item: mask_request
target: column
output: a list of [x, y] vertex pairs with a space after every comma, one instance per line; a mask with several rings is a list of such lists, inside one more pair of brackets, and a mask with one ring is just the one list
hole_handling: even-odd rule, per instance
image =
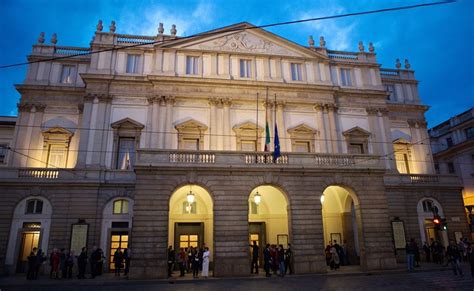
[[165, 148], [168, 149], [176, 149], [177, 147], [177, 140], [175, 132], [175, 130], [172, 123], [173, 119], [173, 107], [175, 103], [175, 98], [172, 96], [166, 96], [165, 99], [166, 105], [166, 109], [165, 140]]
[[228, 98], [224, 98], [223, 100], [222, 98], [223, 110], [223, 140], [224, 150], [231, 150], [231, 125], [230, 127], [231, 122], [230, 109], [232, 101], [232, 100]]
[[327, 108], [328, 114], [329, 123], [330, 137], [331, 141], [330, 142], [332, 150], [332, 153], [335, 154], [339, 152], [338, 149], [339, 138], [337, 134], [337, 130], [335, 116], [335, 112], [337, 108], [335, 104], [326, 104], [325, 107]]
[[28, 159], [27, 167], [46, 167], [47, 165], [41, 162], [42, 147], [41, 140], [41, 131], [42, 127], [41, 126], [43, 122], [43, 118], [46, 105], [42, 104], [34, 104], [35, 110], [33, 126], [31, 130], [30, 139], [30, 144], [26, 145], [27, 151], [27, 155], [32, 158]]
[[151, 132], [149, 133], [151, 137], [150, 147], [154, 149], [157, 149], [159, 145], [159, 138], [158, 134], [159, 130], [159, 121], [160, 101], [161, 97], [155, 96], [152, 100], [152, 116], [151, 120], [152, 120], [151, 128]]
[[[36, 112], [36, 107], [37, 106], [33, 105], [30, 107], [30, 111], [28, 120], [25, 132], [25, 138], [23, 143], [21, 144], [20, 151], [18, 151], [22, 153], [20, 166], [22, 167], [26, 167], [28, 165], [29, 161], [29, 156], [28, 158], [30, 144], [31, 142], [31, 135], [32, 135], [35, 118]], [[45, 163], [40, 167], [46, 167]]]
[[421, 141], [419, 135], [418, 137], [417, 122], [416, 120], [408, 120], [409, 128], [410, 126], [411, 144], [412, 153], [411, 156], [412, 156], [411, 161], [411, 165], [409, 166], [413, 166], [413, 171], [410, 167], [410, 173], [423, 173], [423, 169], [421, 161], [422, 161], [422, 157], [420, 151], [419, 145]]
[[80, 129], [79, 130], [80, 134], [79, 145], [76, 167], [80, 168], [85, 166], [87, 158], [87, 153], [88, 143], [91, 131], [90, 130], [92, 114], [93, 102], [94, 98], [91, 94], [84, 97], [84, 101], [82, 113], [82, 121], [79, 125]]
[[218, 136], [217, 127], [217, 110], [216, 106], [218, 105], [219, 101], [217, 98], [209, 98], [210, 114], [210, 126], [209, 130], [210, 134], [209, 139], [209, 150], [217, 150], [217, 134]]
[[147, 117], [146, 124], [144, 130], [144, 137], [145, 143], [144, 147], [147, 148], [151, 148], [152, 130], [151, 131], [152, 126], [153, 108], [153, 96], [149, 96], [148, 98], [147, 96]]
[[371, 134], [370, 139], [373, 152], [373, 154], [381, 156], [383, 151], [382, 152], [381, 133], [377, 113], [378, 113], [378, 109], [376, 108], [370, 107], [365, 109], [368, 115], [369, 129]]
[[100, 161], [99, 165], [103, 168], [112, 165], [106, 165], [106, 161], [107, 151], [111, 151], [108, 147], [109, 144], [113, 144], [113, 132], [109, 129], [111, 129], [111, 115], [112, 101], [112, 97], [108, 95], [103, 95], [100, 99], [100, 104], [99, 109], [100, 107], [99, 115], [102, 121], [101, 123], [100, 130], [98, 130], [96, 134], [100, 137], [100, 142], [99, 146], [95, 151], [96, 156], [98, 161]]
[[160, 149], [165, 149], [166, 147], [165, 139], [166, 125], [166, 103], [165, 96], [161, 96], [158, 101], [159, 105], [158, 124], [158, 144]]
[[393, 146], [391, 145], [392, 141], [390, 128], [388, 116], [388, 109], [384, 108], [379, 108], [378, 118], [379, 124], [381, 131], [381, 138], [383, 151], [383, 155], [385, 160], [385, 166], [389, 169], [396, 169], [395, 159], [393, 151]]
[[276, 121], [277, 123], [280, 142], [280, 148], [281, 152], [285, 152], [288, 151], [287, 146], [287, 136], [286, 127], [284, 121], [284, 110], [285, 102], [283, 101], [277, 101], [276, 104]]
[[93, 98], [91, 112], [90, 122], [87, 126], [89, 132], [88, 133], [88, 138], [86, 152], [86, 165], [88, 165], [92, 163], [92, 154], [95, 136], [96, 130], [97, 120], [97, 116], [98, 106], [99, 100], [97, 96], [94, 96]]
[[327, 132], [325, 128], [323, 112], [324, 106], [323, 108], [323, 104], [317, 104], [313, 107], [316, 112], [316, 120], [318, 125], [319, 131], [318, 141], [320, 146], [320, 152], [322, 153], [326, 153], [328, 152], [327, 143], [328, 135], [327, 137]]

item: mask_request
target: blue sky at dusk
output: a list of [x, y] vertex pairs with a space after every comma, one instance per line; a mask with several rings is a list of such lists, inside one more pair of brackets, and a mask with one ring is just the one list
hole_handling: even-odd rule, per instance
[[[343, 1], [226, 1], [222, 0], [206, 1], [156, 1], [152, 0], [118, 1], [101, 1], [81, 0], [73, 1], [51, 0], [0, 0], [0, 31], [2, 38], [0, 45], [0, 65], [24, 62], [40, 32], [46, 32], [47, 44], [53, 32], [58, 34], [58, 45], [89, 46], [98, 20], [102, 18], [106, 32], [111, 21], [116, 20], [118, 33], [153, 35], [157, 34], [158, 23], [163, 22], [167, 34], [172, 24], [176, 24], [179, 35], [184, 36], [244, 21], [257, 25], [308, 18], [422, 3], [427, 3], [436, 1], [379, 1], [373, 0]], [[309, 35], [313, 35], [317, 42], [320, 35], [325, 36], [328, 48], [333, 49], [357, 51], [357, 42], [362, 39], [367, 48], [368, 42], [374, 42], [378, 61], [384, 68], [395, 68], [395, 58], [408, 58], [419, 82], [420, 95], [424, 104], [431, 106], [426, 115], [430, 127], [435, 125], [456, 114], [463, 112], [474, 105], [474, 0], [461, 0], [456, 3], [417, 9], [275, 27], [267, 30], [305, 46]], [[13, 86], [23, 82], [27, 67], [0, 69], [0, 115], [16, 115], [16, 105], [20, 96]]]

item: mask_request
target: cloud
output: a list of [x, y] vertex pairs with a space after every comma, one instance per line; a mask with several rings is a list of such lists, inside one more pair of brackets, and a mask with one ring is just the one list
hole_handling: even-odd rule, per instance
[[171, 25], [175, 23], [178, 35], [190, 35], [199, 32], [204, 29], [215, 21], [214, 17], [215, 13], [210, 13], [214, 10], [214, 6], [208, 2], [200, 1], [195, 7], [191, 7], [187, 9], [182, 7], [173, 7], [158, 5], [141, 7], [142, 13], [132, 12], [134, 13], [127, 12], [123, 14], [118, 24], [122, 23], [127, 24], [123, 32], [127, 34], [148, 35], [154, 35], [158, 34], [158, 30], [159, 23], [164, 23], [165, 34], [170, 34]]
[[[324, 36], [327, 43], [327, 47], [330, 49], [339, 50], [346, 50], [354, 46], [356, 42], [354, 41], [353, 36], [358, 24], [353, 18], [350, 21], [339, 19], [327, 20], [307, 22], [302, 26], [317, 39], [321, 36]], [[317, 10], [309, 10], [296, 15], [297, 19], [304, 19], [313, 18], [321, 16], [336, 15], [348, 12], [345, 8], [331, 2], [323, 2], [318, 8]]]

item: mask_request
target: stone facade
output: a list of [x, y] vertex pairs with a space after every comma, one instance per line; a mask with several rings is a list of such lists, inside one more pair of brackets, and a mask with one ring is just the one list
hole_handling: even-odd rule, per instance
[[[56, 34], [51, 45], [45, 44], [43, 33], [28, 60], [40, 62], [30, 64], [25, 82], [17, 87], [22, 96], [14, 132], [1, 142], [10, 148], [0, 171], [1, 202], [0, 207], [2, 233], [9, 234], [0, 239], [0, 269], [5, 273], [20, 272], [26, 233], [48, 254], [55, 247], [73, 248], [73, 242], [81, 238], [88, 247], [100, 246], [110, 258], [115, 237], [125, 235], [123, 245], [133, 250], [132, 276], [158, 279], [166, 276], [168, 245], [176, 242], [178, 224], [170, 226], [171, 200], [184, 188], [208, 196], [207, 213], [192, 213], [192, 204], [183, 204], [182, 222], [202, 222], [197, 217], [211, 217], [212, 231], [207, 245], [211, 246], [214, 276], [241, 276], [249, 273], [249, 216], [261, 215], [250, 211], [255, 191], [262, 187], [283, 197], [280, 213], [271, 213], [272, 199], [263, 194], [267, 222], [277, 216], [288, 222], [288, 230], [279, 230], [278, 242], [285, 239], [293, 245], [295, 273], [326, 272], [324, 249], [328, 239], [347, 240], [355, 262], [366, 270], [395, 268], [397, 259], [403, 261], [400, 250], [395, 256], [391, 220], [404, 221], [405, 239], [426, 240], [430, 234], [427, 224], [431, 212], [418, 208], [427, 200], [437, 205], [444, 217], [453, 219], [448, 230], [431, 234], [453, 238], [455, 232], [466, 233], [467, 226], [463, 214], [460, 183], [455, 175], [435, 175], [430, 146], [423, 142], [428, 138], [424, 113], [428, 108], [420, 103], [416, 80], [407, 60], [403, 69], [398, 59], [396, 69], [380, 69], [371, 43], [367, 53], [360, 42], [358, 52], [329, 51], [323, 37], [318, 48], [311, 37], [308, 46], [299, 45], [246, 23], [241, 23], [189, 38], [176, 37], [176, 26], [166, 36], [161, 24], [156, 37], [117, 34], [115, 22], [106, 33], [99, 22], [90, 48], [58, 46]], [[273, 127], [279, 130], [281, 157], [273, 161]], [[85, 238], [72, 233], [75, 224], [89, 225]], [[271, 130], [270, 152], [264, 152], [266, 120]], [[277, 240], [262, 232], [268, 243]], [[138, 43], [142, 45], [128, 48], [122, 46]], [[47, 59], [75, 55], [71, 58]]]

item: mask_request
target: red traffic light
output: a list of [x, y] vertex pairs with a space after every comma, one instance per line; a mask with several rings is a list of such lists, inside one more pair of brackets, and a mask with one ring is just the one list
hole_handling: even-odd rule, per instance
[[436, 218], [434, 218], [433, 221], [433, 223], [438, 225], [439, 224], [441, 223], [440, 219]]

